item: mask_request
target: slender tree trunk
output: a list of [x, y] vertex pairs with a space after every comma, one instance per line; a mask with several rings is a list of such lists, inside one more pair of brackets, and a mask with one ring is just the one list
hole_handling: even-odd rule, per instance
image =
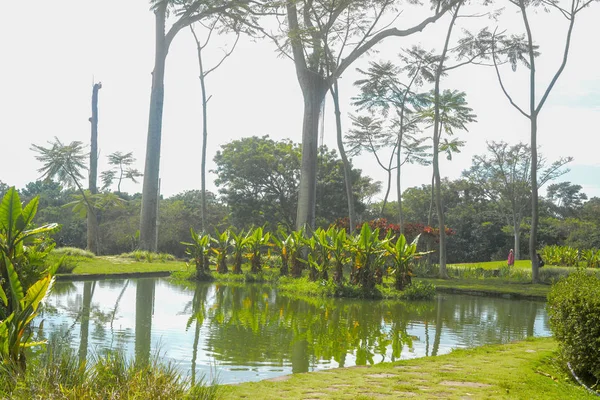
[[[97, 180], [98, 170], [97, 166], [98, 162], [98, 93], [102, 86], [101, 82], [93, 85], [92, 100], [92, 115], [89, 120], [91, 124], [90, 158], [89, 181], [89, 190], [92, 195], [97, 194]], [[99, 245], [98, 222], [97, 214], [92, 210], [88, 210], [87, 215], [87, 249], [95, 254], [99, 254]]]
[[530, 120], [530, 129], [531, 141], [530, 145], [531, 151], [531, 186], [532, 192], [531, 196], [532, 214], [531, 227], [529, 245], [529, 253], [531, 261], [532, 271], [532, 282], [536, 284], [539, 280], [539, 267], [536, 255], [537, 243], [538, 219], [538, 196], [537, 173], [538, 162], [537, 147], [537, 126], [536, 93], [536, 84], [535, 80], [536, 74], [534, 44], [524, 1], [519, 2], [528, 40], [528, 46], [530, 69], [530, 112], [529, 116]]
[[514, 230], [514, 260], [520, 260], [520, 238], [521, 234], [520, 229], [520, 221], [515, 221], [513, 228]]
[[339, 92], [337, 78], [333, 84], [331, 92], [333, 98], [336, 121], [337, 144], [340, 155], [343, 162], [344, 170], [344, 176], [348, 206], [349, 224], [350, 233], [354, 230], [356, 221], [354, 205], [354, 199], [352, 187], [351, 168], [344, 147], [343, 142], [341, 122], [341, 115], [339, 103]]
[[202, 135], [203, 139], [202, 146], [201, 171], [201, 228], [202, 232], [206, 232], [206, 217], [207, 213], [206, 196], [206, 153], [208, 132], [207, 127], [207, 105], [208, 101], [206, 92], [205, 79], [206, 75], [204, 69], [202, 54], [202, 46], [199, 41], [192, 26], [190, 26], [193, 35], [197, 46], [197, 54], [199, 69], [199, 77], [201, 89], [202, 105]]
[[388, 175], [387, 180], [387, 188], [386, 193], [383, 200], [382, 206], [380, 212], [380, 218], [383, 218], [389, 195], [391, 188], [392, 175], [392, 171], [391, 168], [386, 169]]
[[160, 157], [164, 92], [164, 81], [165, 65], [168, 49], [168, 45], [165, 39], [165, 23], [167, 2], [161, 2], [155, 11], [156, 29], [155, 52], [155, 63], [152, 75], [152, 82], [148, 130], [146, 154], [142, 198], [140, 225], [140, 248], [143, 250], [156, 251], [157, 237], [157, 215]]
[[316, 196], [317, 167], [318, 151], [318, 129], [319, 119], [321, 112], [321, 106], [328, 88], [325, 80], [314, 72], [305, 70], [298, 73], [300, 85], [302, 89], [304, 100], [304, 111], [302, 141], [302, 150], [301, 175], [299, 187], [297, 212], [296, 219], [296, 229], [306, 228], [308, 232], [314, 228], [315, 222]]
[[[427, 225], [431, 227], [433, 226], [433, 209], [435, 202], [435, 178], [432, 172], [431, 185], [431, 192], [429, 209], [428, 216]], [[432, 249], [432, 241], [429, 237], [426, 242], [426, 251], [428, 252], [427, 257], [427, 263], [430, 267], [432, 265], [433, 253], [431, 253]]]
[[[529, 246], [529, 250], [532, 268], [532, 282], [535, 283], [539, 282], [539, 266], [537, 256], [537, 240], [539, 216], [538, 213], [538, 198], [537, 175], [538, 156], [537, 151], [537, 115], [534, 111], [531, 116], [531, 153], [532, 157], [531, 168], [532, 194], [531, 198], [532, 206], [532, 216], [530, 236]], [[532, 83], [532, 98], [534, 88]]]
[[[400, 233], [403, 234], [404, 232], [404, 226], [402, 204], [401, 176], [401, 150], [402, 132], [400, 132], [398, 140], [399, 146], [398, 144], [397, 159], [397, 172], [396, 176], [397, 190], [397, 202], [398, 222], [400, 229]], [[401, 121], [401, 128], [402, 130], [403, 118], [403, 114], [402, 112]]]
[[434, 119], [433, 152], [433, 170], [435, 182], [435, 189], [436, 209], [438, 214], [439, 236], [439, 274], [441, 278], [448, 278], [446, 263], [446, 248], [445, 219], [441, 191], [441, 180], [439, 168], [439, 144], [441, 132], [440, 113], [439, 96], [440, 98], [440, 82], [443, 71], [443, 64], [446, 56], [451, 35], [460, 7], [461, 3], [458, 3], [449, 26], [444, 46], [436, 73], [434, 91]]

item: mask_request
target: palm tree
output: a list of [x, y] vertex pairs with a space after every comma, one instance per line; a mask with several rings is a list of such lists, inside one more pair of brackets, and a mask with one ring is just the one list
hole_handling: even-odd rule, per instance
[[[437, 206], [437, 211], [440, 233], [440, 277], [447, 277], [445, 262], [445, 227], [440, 187], [441, 183], [439, 168], [439, 153], [443, 151], [447, 153], [447, 158], [451, 161], [453, 152], [458, 152], [464, 142], [455, 139], [451, 140], [446, 139], [443, 143], [439, 143], [444, 132], [448, 136], [453, 136], [456, 130], [468, 130], [466, 124], [476, 121], [476, 116], [468, 105], [465, 93], [455, 90], [445, 90], [439, 94], [439, 79], [438, 77], [436, 88], [438, 89], [425, 95], [425, 99], [429, 106], [420, 111], [423, 120], [430, 123], [434, 128], [433, 174], [432, 183], [432, 206], [434, 201]], [[431, 207], [429, 224], [431, 224], [432, 207]]]
[[138, 170], [130, 167], [136, 160], [133, 156], [133, 152], [125, 153], [118, 151], [108, 155], [109, 164], [119, 169], [117, 171], [113, 169], [101, 172], [101, 178], [103, 182], [103, 189], [107, 189], [111, 185], [117, 174], [117, 172], [119, 173], [117, 188], [117, 192], [121, 194], [121, 183], [123, 179], [129, 179], [135, 183], [138, 183], [136, 178], [143, 176]]
[[87, 169], [85, 162], [86, 162], [88, 155], [85, 151], [83, 143], [79, 141], [74, 141], [67, 145], [62, 143], [56, 136], [53, 142], [49, 142], [50, 147], [45, 147], [33, 144], [31, 149], [39, 154], [35, 158], [44, 164], [38, 171], [42, 173], [42, 178], [50, 180], [56, 177], [59, 182], [68, 187], [76, 187], [80, 193], [87, 207], [87, 212], [94, 216], [88, 222], [94, 225], [88, 231], [87, 249], [95, 253], [99, 251], [99, 240], [97, 220], [95, 212], [89, 197], [80, 184], [80, 180], [85, 179], [81, 171]]

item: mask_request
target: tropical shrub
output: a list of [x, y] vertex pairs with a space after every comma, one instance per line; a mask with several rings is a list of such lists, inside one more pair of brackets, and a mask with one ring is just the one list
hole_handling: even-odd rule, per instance
[[236, 233], [232, 230], [230, 230], [231, 242], [231, 247], [233, 259], [233, 274], [242, 274], [242, 266], [244, 253], [246, 246], [246, 237], [243, 231]]
[[210, 270], [207, 260], [210, 247], [210, 236], [206, 234], [199, 235], [191, 227], [190, 231], [192, 242], [182, 242], [182, 244], [186, 245], [186, 253], [194, 262], [196, 270], [196, 279], [205, 279], [208, 277]]
[[562, 354], [576, 372], [592, 378], [596, 381], [600, 380], [600, 279], [594, 275], [590, 275], [584, 271], [578, 271], [563, 279], [553, 286], [548, 296], [548, 311], [550, 319], [550, 325], [554, 335], [559, 344]]
[[[0, 324], [0, 359], [5, 367], [13, 368], [17, 371], [26, 371], [25, 349], [42, 343], [30, 342], [31, 333], [30, 326], [31, 322], [36, 315], [41, 302], [52, 287], [53, 278], [58, 265], [49, 268], [39, 273], [40, 279], [30, 284], [29, 280], [33, 277], [29, 256], [31, 252], [29, 246], [35, 248], [41, 241], [45, 242], [44, 235], [57, 230], [57, 224], [51, 224], [36, 228], [31, 225], [37, 211], [38, 201], [37, 197], [30, 201], [26, 206], [22, 207], [19, 196], [14, 188], [10, 188], [5, 195], [0, 204], [0, 271], [2, 278], [2, 284], [0, 288], [0, 301], [3, 307]], [[43, 259], [38, 250], [35, 257]], [[46, 255], [52, 249], [52, 245], [47, 252], [41, 254]]]
[[263, 248], [271, 245], [271, 235], [269, 232], [265, 232], [262, 227], [259, 227], [249, 232], [246, 238], [247, 248], [249, 250], [248, 257], [250, 261], [252, 273], [258, 273], [262, 271], [261, 253]]
[[214, 254], [215, 252], [215, 260], [216, 268], [217, 272], [222, 273], [228, 273], [227, 261], [227, 257], [231, 244], [232, 239], [229, 230], [225, 230], [221, 234], [216, 227], [215, 230], [215, 237], [211, 237], [211, 243], [212, 241], [211, 249]]
[[409, 300], [430, 300], [434, 298], [436, 294], [436, 288], [433, 284], [426, 282], [420, 281], [416, 281], [405, 287], [402, 293], [404, 299]]
[[411, 268], [414, 259], [427, 254], [427, 252], [417, 252], [417, 244], [421, 235], [416, 236], [412, 243], [408, 244], [404, 235], [402, 233], [398, 238], [395, 243], [389, 242], [384, 242], [384, 246], [389, 256], [393, 262], [393, 273], [395, 280], [395, 288], [398, 290], [403, 290], [406, 286], [411, 284], [411, 277], [414, 276]]
[[383, 267], [383, 256], [385, 252], [384, 244], [388, 239], [381, 240], [379, 237], [380, 232], [379, 229], [372, 230], [366, 222], [362, 227], [359, 235], [352, 237], [349, 244], [350, 251], [353, 257], [353, 268], [351, 280], [356, 284], [360, 285], [362, 289], [368, 292], [373, 290], [377, 281], [376, 273]]
[[91, 252], [87, 250], [82, 249], [75, 247], [61, 247], [59, 248], [55, 248], [52, 250], [52, 254], [59, 255], [63, 255], [79, 257], [88, 258], [93, 258], [95, 257], [94, 253]]

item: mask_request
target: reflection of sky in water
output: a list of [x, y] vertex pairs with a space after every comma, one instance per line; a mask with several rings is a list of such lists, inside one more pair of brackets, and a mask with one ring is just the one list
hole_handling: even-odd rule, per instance
[[[143, 312], [137, 323], [151, 322], [152, 327], [150, 343], [146, 343], [141, 335], [137, 346], [172, 362], [184, 373], [191, 371], [195, 328], [195, 322], [186, 329], [191, 315], [194, 291], [176, 287], [158, 278], [153, 286], [149, 280], [139, 287], [150, 292], [139, 296], [136, 280], [100, 281], [93, 286], [89, 327], [89, 354], [100, 353], [105, 349], [122, 348], [131, 359], [136, 355], [136, 308]], [[537, 302], [451, 295], [441, 295], [432, 303], [429, 321], [420, 320], [409, 313], [405, 331], [412, 340], [412, 345], [402, 345], [400, 358], [407, 359], [432, 355], [435, 343], [438, 355], [448, 353], [454, 348], [469, 347], [489, 343], [507, 342], [529, 336], [550, 336], [544, 304]], [[271, 342], [266, 331], [253, 335], [252, 340], [262, 341], [262, 347], [273, 351], [268, 362], [263, 359], [249, 359], [240, 364], [238, 355], [216, 354], [211, 345], [220, 331], [210, 326], [210, 313], [216, 311], [216, 293], [213, 285], [207, 292], [206, 303], [207, 316], [200, 329], [196, 369], [199, 375], [206, 374], [209, 378], [216, 370], [221, 383], [257, 380], [292, 373], [292, 361], [289, 354], [281, 352], [281, 359], [277, 361], [278, 349], [269, 349]], [[47, 299], [50, 311], [44, 313], [44, 331], [47, 336], [51, 331], [68, 330], [71, 347], [79, 349], [84, 282], [58, 284], [72, 286], [72, 291], [63, 294], [53, 293]], [[309, 371], [338, 367], [338, 363], [332, 359], [318, 359], [310, 353], [306, 366]], [[392, 350], [389, 344], [385, 350], [385, 355], [373, 350], [377, 343], [368, 343], [374, 354], [372, 359], [375, 363], [392, 360]], [[380, 333], [390, 335], [393, 328], [389, 318], [381, 320]], [[346, 356], [344, 366], [356, 365], [357, 354], [352, 350]], [[275, 293], [261, 297], [266, 307], [275, 307]], [[232, 347], [250, 349], [253, 343], [231, 343]], [[136, 305], [136, 299], [150, 299], [154, 285], [154, 301]], [[441, 334], [436, 335], [436, 325], [442, 327]], [[292, 343], [288, 349], [296, 349]], [[498, 316], [499, 309], [504, 315]]]

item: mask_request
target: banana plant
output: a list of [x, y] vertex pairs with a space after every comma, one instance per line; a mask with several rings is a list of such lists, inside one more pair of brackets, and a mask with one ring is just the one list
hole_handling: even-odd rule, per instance
[[334, 282], [341, 283], [343, 279], [343, 267], [348, 262], [347, 249], [347, 245], [348, 239], [346, 229], [338, 229], [332, 225], [327, 231], [329, 252], [334, 264]]
[[232, 253], [233, 259], [233, 274], [242, 274], [242, 268], [243, 258], [247, 243], [247, 238], [243, 230], [236, 234], [233, 230], [230, 230], [231, 244]]
[[390, 238], [379, 239], [379, 228], [372, 231], [368, 224], [364, 223], [359, 234], [353, 237], [349, 245], [353, 260], [354, 261], [352, 274], [351, 278], [354, 284], [359, 284], [364, 290], [369, 291], [375, 287], [376, 279], [375, 273], [383, 267], [383, 255], [385, 251], [384, 245]]
[[0, 286], [0, 299], [7, 308], [12, 299], [13, 310], [8, 317], [0, 322], [0, 361], [7, 366], [17, 366], [23, 373], [26, 368], [25, 348], [46, 344], [42, 341], [34, 342], [30, 341], [31, 337], [30, 323], [38, 314], [38, 307], [52, 288], [55, 273], [59, 264], [48, 269], [45, 276], [32, 285], [24, 293], [22, 285], [13, 264], [6, 254], [2, 254], [1, 258], [6, 268], [10, 297], [5, 292]]
[[[9, 262], [16, 272], [19, 279], [23, 279], [23, 269], [29, 265], [28, 252], [32, 245], [35, 247], [36, 243], [41, 238], [59, 229], [59, 225], [54, 223], [38, 227], [32, 227], [32, 222], [36, 214], [40, 198], [35, 197], [23, 208], [17, 191], [11, 186], [4, 196], [0, 204], [0, 272], [2, 279], [2, 288], [5, 292], [10, 292], [9, 281]], [[8, 298], [5, 311], [0, 317], [5, 317], [17, 310], [18, 305], [12, 298]], [[32, 283], [41, 277], [41, 273], [35, 273]], [[24, 279], [21, 284], [28, 290], [29, 283]]]
[[317, 253], [318, 253], [318, 245], [317, 241], [314, 235], [309, 238], [304, 238], [304, 244], [308, 251], [306, 259], [299, 260], [304, 263], [308, 266], [309, 274], [309, 281], [316, 281], [318, 277], [319, 265]]
[[289, 254], [288, 258], [291, 269], [291, 276], [296, 278], [301, 277], [304, 263], [303, 260], [303, 251], [305, 247], [305, 233], [304, 228], [296, 231], [292, 231], [288, 237], [287, 249]]
[[593, 249], [589, 249], [587, 250], [582, 252], [582, 257], [583, 261], [585, 261], [587, 269], [588, 268], [600, 268], [600, 250]]
[[231, 246], [232, 239], [229, 230], [225, 230], [225, 231], [221, 233], [215, 227], [215, 237], [211, 239], [212, 244], [211, 249], [215, 255], [215, 261], [217, 272], [224, 274], [228, 272], [227, 262], [226, 264], [227, 255]]
[[195, 232], [193, 228], [190, 228], [190, 231], [192, 242], [181, 242], [188, 247], [186, 247], [185, 253], [193, 259], [196, 269], [196, 278], [203, 278], [210, 270], [207, 260], [207, 256], [210, 248], [210, 235], [206, 234], [200, 235]]
[[264, 232], [263, 227], [258, 227], [253, 231], [246, 237], [247, 247], [249, 251], [248, 257], [249, 257], [251, 265], [251, 273], [258, 273], [262, 271], [261, 254], [262, 249], [266, 246], [271, 245], [271, 234], [268, 232]]
[[415, 259], [431, 252], [417, 252], [417, 245], [420, 235], [415, 238], [412, 243], [408, 244], [404, 235], [401, 233], [395, 244], [388, 241], [384, 245], [388, 255], [392, 260], [394, 265], [392, 273], [395, 278], [395, 288], [398, 290], [403, 290], [407, 285], [411, 284], [411, 278], [413, 275], [411, 267], [411, 263]]
[[279, 228], [277, 234], [278, 235], [273, 235], [272, 239], [275, 245], [279, 248], [280, 252], [281, 261], [280, 276], [287, 276], [289, 272], [290, 249], [292, 242], [292, 235], [287, 233], [283, 228]]
[[317, 270], [318, 270], [320, 279], [324, 280], [328, 280], [329, 276], [328, 277], [329, 261], [330, 257], [329, 246], [329, 237], [326, 230], [319, 228], [314, 232], [313, 237], [316, 242], [316, 248], [315, 254], [317, 258]]

